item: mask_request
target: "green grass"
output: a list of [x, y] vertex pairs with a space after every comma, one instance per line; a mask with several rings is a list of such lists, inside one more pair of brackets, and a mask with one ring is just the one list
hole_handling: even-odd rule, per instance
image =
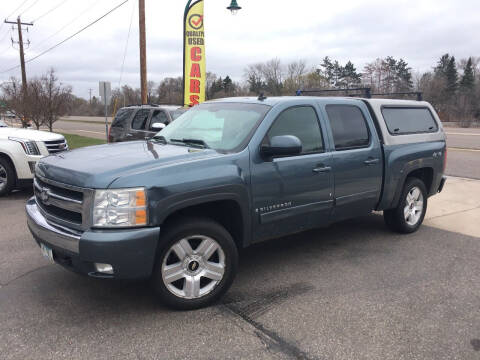
[[105, 144], [106, 142], [105, 140], [97, 139], [89, 137], [82, 136], [62, 133], [62, 134], [65, 138], [67, 141], [69, 148], [69, 149], [73, 149], [90, 146], [95, 145]]

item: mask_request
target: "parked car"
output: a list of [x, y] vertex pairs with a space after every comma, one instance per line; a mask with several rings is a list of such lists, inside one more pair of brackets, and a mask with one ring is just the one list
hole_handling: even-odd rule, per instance
[[166, 105], [135, 105], [119, 109], [110, 127], [109, 134], [109, 142], [116, 142], [137, 140], [141, 140], [153, 137], [155, 134], [189, 109], [178, 106]]
[[0, 128], [8, 127], [8, 126], [5, 122], [0, 120]]
[[14, 189], [27, 186], [31, 186], [36, 163], [43, 157], [51, 154], [55, 154], [69, 149], [65, 139], [62, 135], [43, 131], [32, 130], [8, 127], [0, 127], [0, 196], [4, 196]]
[[152, 277], [153, 284], [162, 301], [175, 308], [190, 309], [211, 304], [227, 291], [237, 271], [238, 250], [251, 244], [382, 210], [388, 228], [401, 233], [415, 232], [423, 222], [429, 197], [441, 191], [445, 183], [446, 143], [441, 123], [433, 107], [426, 102], [374, 99], [295, 97], [265, 98], [224, 98], [204, 103], [191, 109], [150, 140], [105, 145], [75, 150], [60, 156], [44, 158], [38, 163], [35, 178], [35, 195], [26, 205], [28, 226], [45, 255], [66, 268], [98, 278], [134, 279]]

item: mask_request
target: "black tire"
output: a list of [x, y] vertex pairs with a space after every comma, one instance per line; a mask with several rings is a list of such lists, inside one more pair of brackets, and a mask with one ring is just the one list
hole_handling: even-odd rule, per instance
[[[412, 177], [406, 180], [397, 208], [386, 210], [384, 212], [384, 220], [388, 228], [389, 228], [393, 231], [401, 233], [412, 233], [418, 230], [423, 222], [427, 207], [428, 199], [426, 187], [422, 180]], [[414, 188], [418, 188], [421, 193], [423, 201], [423, 207], [417, 222], [413, 224], [407, 222], [404, 214], [404, 210], [407, 205], [407, 196]]]
[[[233, 281], [237, 271], [238, 261], [238, 250], [232, 237], [226, 229], [215, 221], [204, 218], [183, 218], [170, 224], [160, 239], [155, 267], [152, 278], [152, 284], [161, 301], [166, 305], [172, 308], [180, 310], [189, 310], [201, 308], [212, 304], [218, 300], [229, 288]], [[173, 245], [185, 238], [197, 236], [197, 235], [209, 237], [217, 242], [224, 254], [224, 271], [222, 279], [218, 282], [210, 292], [203, 296], [189, 299], [178, 296], [168, 289], [162, 275], [162, 266], [167, 256], [171, 256], [170, 251]], [[183, 286], [186, 286], [186, 280], [182, 279], [184, 282]]]
[[4, 183], [0, 183], [0, 197], [9, 194], [13, 189], [16, 181], [15, 176], [15, 171], [13, 167], [9, 161], [3, 157], [0, 157], [0, 172], [2, 172], [1, 177], [6, 176], [6, 182]]

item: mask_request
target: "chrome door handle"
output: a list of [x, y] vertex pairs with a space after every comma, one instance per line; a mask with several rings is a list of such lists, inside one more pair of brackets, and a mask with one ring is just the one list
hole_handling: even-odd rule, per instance
[[368, 166], [377, 164], [379, 161], [379, 159], [367, 159], [369, 160], [365, 160], [364, 163], [364, 164]]
[[318, 167], [313, 169], [313, 172], [318, 173], [322, 173], [331, 171], [331, 167], [325, 166], [323, 167]]

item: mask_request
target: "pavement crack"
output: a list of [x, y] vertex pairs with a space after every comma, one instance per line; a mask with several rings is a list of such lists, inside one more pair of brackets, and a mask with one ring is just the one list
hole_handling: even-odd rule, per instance
[[292, 359], [303, 360], [314, 360], [314, 358], [309, 357], [308, 354], [295, 345], [290, 342], [274, 331], [268, 329], [260, 323], [238, 310], [229, 304], [225, 304], [224, 307], [230, 314], [239, 317], [250, 325], [255, 329], [254, 333], [267, 347], [267, 349], [274, 350], [282, 353]]
[[32, 273], [47, 267], [51, 265], [49, 264], [47, 265], [43, 265], [39, 267], [35, 268], [24, 273], [5, 283], [0, 283], [0, 288], [2, 288], [6, 287], [16, 281]]

